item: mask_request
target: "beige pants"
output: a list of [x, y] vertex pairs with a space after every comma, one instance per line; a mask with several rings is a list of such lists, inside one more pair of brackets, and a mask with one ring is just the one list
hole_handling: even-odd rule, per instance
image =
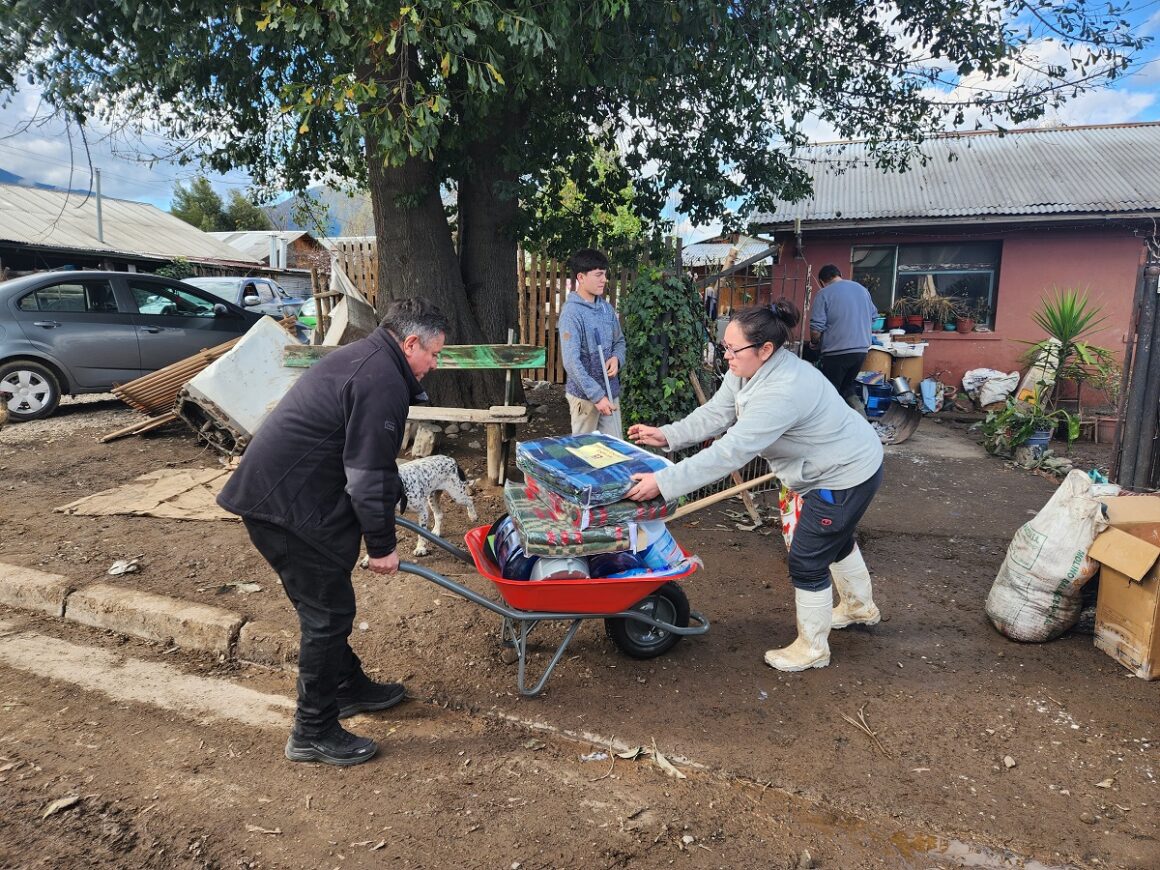
[[599, 431], [617, 438], [623, 439], [621, 414], [618, 406], [610, 416], [602, 415], [592, 402], [570, 395], [566, 395], [568, 402], [571, 420], [572, 434], [585, 434], [595, 431]]

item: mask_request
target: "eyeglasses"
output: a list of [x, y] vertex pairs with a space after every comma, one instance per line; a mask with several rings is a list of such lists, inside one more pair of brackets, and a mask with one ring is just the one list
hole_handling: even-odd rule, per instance
[[736, 357], [741, 351], [762, 346], [763, 343], [756, 343], [737, 348], [733, 348], [727, 345], [722, 345], [724, 355]]

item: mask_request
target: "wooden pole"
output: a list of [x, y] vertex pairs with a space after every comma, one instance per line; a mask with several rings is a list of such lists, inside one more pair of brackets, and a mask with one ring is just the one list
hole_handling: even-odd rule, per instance
[[771, 472], [718, 493], [706, 497], [697, 501], [683, 505], [671, 516], [670, 521], [681, 518], [689, 514], [725, 500], [744, 492], [756, 486], [774, 479], [776, 475]]

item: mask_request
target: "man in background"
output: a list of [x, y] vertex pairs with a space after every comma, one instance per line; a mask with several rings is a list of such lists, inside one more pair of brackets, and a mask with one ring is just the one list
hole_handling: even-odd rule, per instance
[[818, 272], [818, 280], [822, 287], [813, 303], [810, 314], [810, 347], [820, 352], [820, 369], [828, 381], [837, 389], [840, 396], [855, 409], [861, 410], [862, 404], [856, 393], [856, 379], [871, 343], [871, 325], [877, 314], [876, 308], [866, 287], [855, 281], [842, 278], [840, 270], [834, 264], [827, 264]]

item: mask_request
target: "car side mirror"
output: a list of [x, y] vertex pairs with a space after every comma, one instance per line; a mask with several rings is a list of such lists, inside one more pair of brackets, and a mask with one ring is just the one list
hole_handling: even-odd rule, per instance
[[213, 306], [213, 310], [214, 316], [228, 316], [230, 312], [229, 308], [225, 305], [221, 303], [215, 303]]
[[254, 306], [259, 304], [261, 299], [256, 295], [247, 295], [243, 297], [243, 301], [244, 305], [249, 306]]

